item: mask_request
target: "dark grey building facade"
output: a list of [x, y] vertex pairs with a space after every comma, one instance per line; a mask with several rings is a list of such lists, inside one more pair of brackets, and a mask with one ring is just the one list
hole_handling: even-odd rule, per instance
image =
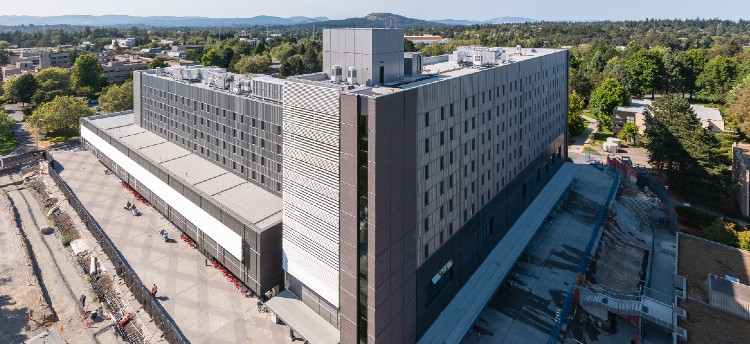
[[[134, 72], [135, 123], [229, 170], [238, 175], [279, 195], [282, 189], [282, 109], [281, 105], [283, 81], [267, 77], [259, 77], [254, 80], [253, 91], [246, 90], [234, 91], [202, 82], [203, 75], [182, 76], [188, 72], [199, 73], [204, 69], [167, 69]], [[221, 71], [216, 73], [221, 78], [234, 77], [228, 73]]]

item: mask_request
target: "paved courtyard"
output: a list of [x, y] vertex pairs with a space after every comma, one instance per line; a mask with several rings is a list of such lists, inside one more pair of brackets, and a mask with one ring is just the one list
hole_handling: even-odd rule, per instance
[[[270, 314], [257, 312], [256, 299], [243, 297], [219, 270], [206, 265], [205, 257], [179, 240], [179, 231], [153, 208], [137, 203], [143, 215], [135, 218], [123, 208], [127, 201], [135, 202], [130, 193], [123, 188], [117, 176], [104, 174], [105, 167], [88, 151], [55, 152], [54, 157], [62, 167], [57, 169], [61, 176], [108, 235], [143, 282], [149, 286], [155, 283], [158, 287], [157, 298], [189, 341], [193, 343], [291, 343], [288, 326], [274, 324]], [[166, 244], [158, 234], [161, 229], [167, 230], [170, 238], [178, 240]]]

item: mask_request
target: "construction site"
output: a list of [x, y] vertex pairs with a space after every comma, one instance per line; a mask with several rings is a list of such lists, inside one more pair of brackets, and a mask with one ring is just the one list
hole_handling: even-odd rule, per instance
[[[250, 294], [225, 267], [205, 259], [191, 239], [179, 231], [142, 197], [99, 162], [94, 156], [74, 145], [65, 150], [43, 151], [2, 158], [0, 166], [0, 203], [3, 215], [0, 219], [0, 276], [0, 343], [201, 343], [228, 342], [289, 343], [289, 327], [277, 323], [255, 295]], [[132, 211], [121, 209], [126, 202], [133, 202]]]
[[677, 245], [668, 209], [648, 186], [638, 186], [638, 172], [613, 159], [605, 166], [582, 165], [566, 193], [548, 217], [491, 301], [481, 313], [473, 328], [464, 338], [463, 343], [514, 343], [524, 341], [538, 343], [672, 343], [685, 340], [686, 331], [678, 326], [678, 319], [685, 313], [677, 307], [677, 300], [683, 296], [676, 273]]
[[21, 248], [0, 250], [0, 269], [2, 273], [0, 313], [0, 340], [4, 343], [127, 343], [165, 342], [157, 328], [134, 300], [133, 295], [117, 281], [113, 265], [105, 258], [97, 241], [85, 228], [56, 185], [49, 177], [46, 161], [40, 156], [0, 174], [0, 195], [3, 215], [0, 219], [0, 244], [4, 248]]

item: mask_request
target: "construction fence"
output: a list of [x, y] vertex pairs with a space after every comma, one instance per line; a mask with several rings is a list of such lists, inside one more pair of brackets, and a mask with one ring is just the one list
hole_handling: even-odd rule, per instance
[[95, 237], [105, 253], [115, 266], [116, 274], [124, 280], [126, 285], [163, 334], [164, 339], [171, 344], [188, 342], [164, 308], [156, 301], [146, 286], [132, 269], [107, 235], [92, 216], [88, 212], [68, 186], [54, 169], [55, 161], [51, 153], [46, 152], [46, 159], [50, 165], [48, 172], [50, 176], [59, 188], [91, 234]]
[[19, 168], [26, 164], [43, 159], [45, 151], [40, 150], [36, 150], [20, 154], [5, 156], [0, 158], [0, 174], [17, 172]]

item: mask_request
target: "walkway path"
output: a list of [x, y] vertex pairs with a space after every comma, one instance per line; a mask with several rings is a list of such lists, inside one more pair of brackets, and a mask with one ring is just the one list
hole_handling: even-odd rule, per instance
[[592, 135], [598, 131], [598, 123], [595, 119], [588, 116], [582, 114], [581, 116], [585, 119], [590, 122], [588, 126], [581, 134], [577, 136], [576, 141], [571, 144], [568, 148], [568, 153], [570, 158], [576, 163], [586, 163], [584, 156], [584, 145], [591, 135]]
[[12, 128], [17, 140], [17, 145], [15, 149], [9, 153], [9, 155], [16, 154], [21, 154], [36, 149], [36, 144], [32, 134], [31, 133], [28, 128], [28, 123], [23, 122], [23, 114], [19, 105], [17, 104], [13, 104], [9, 105], [5, 105], [6, 111], [16, 122]]

